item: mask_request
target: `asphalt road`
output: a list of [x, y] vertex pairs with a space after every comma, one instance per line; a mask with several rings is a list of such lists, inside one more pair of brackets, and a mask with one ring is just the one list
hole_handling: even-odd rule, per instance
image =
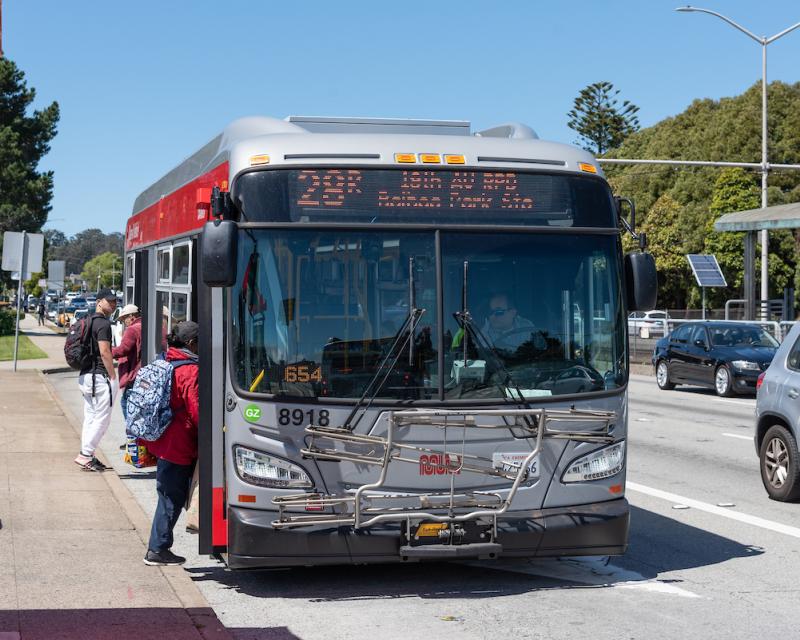
[[[752, 438], [754, 398], [719, 399], [712, 392], [682, 388], [669, 392], [660, 391], [651, 376], [632, 376], [630, 386], [630, 431], [627, 496], [632, 506], [631, 544], [625, 557], [604, 558], [300, 569], [230, 573], [215, 561], [196, 556], [194, 539], [178, 528], [175, 550], [190, 557], [186, 567], [221, 620], [237, 632], [239, 640], [288, 639], [428, 638], [449, 633], [461, 638], [515, 637], [520, 638], [725, 638], [798, 637], [797, 576], [800, 572], [800, 506], [770, 502], [761, 484]], [[136, 472], [123, 465], [116, 445], [122, 440], [121, 419], [117, 415], [103, 448], [149, 514], [155, 502], [153, 473]], [[53, 376], [61, 395], [80, 411], [73, 375]]]

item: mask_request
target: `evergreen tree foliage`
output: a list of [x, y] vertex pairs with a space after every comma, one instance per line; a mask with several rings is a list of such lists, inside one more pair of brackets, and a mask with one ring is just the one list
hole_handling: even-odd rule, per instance
[[631, 134], [639, 130], [639, 122], [636, 114], [640, 108], [625, 99], [619, 108], [616, 96], [621, 92], [614, 89], [613, 83], [602, 81], [587, 85], [574, 100], [573, 108], [568, 114], [569, 118], [568, 126], [579, 134], [580, 138], [578, 142], [586, 149], [600, 156], [610, 149], [618, 146]]
[[[756, 171], [701, 167], [677, 167], [646, 165], [605, 167], [615, 192], [634, 198], [642, 228], [652, 229], [657, 222], [649, 218], [665, 195], [679, 206], [682, 224], [680, 246], [683, 253], [715, 253], [729, 284], [728, 290], [707, 290], [711, 305], [719, 308], [727, 298], [742, 298], [742, 267], [743, 248], [741, 234], [719, 234], [713, 230], [713, 221], [724, 213], [760, 207], [760, 174]], [[761, 105], [760, 82], [739, 96], [717, 100], [695, 100], [683, 113], [630, 135], [615, 152], [615, 157], [626, 158], [759, 162], [761, 153]], [[800, 83], [788, 84], [773, 81], [768, 88], [769, 112], [769, 158], [772, 163], [800, 164]], [[770, 231], [770, 297], [781, 297], [783, 286], [792, 286], [798, 262], [793, 233]], [[772, 171], [769, 177], [769, 206], [800, 201], [800, 171]], [[659, 293], [659, 305], [679, 309], [686, 303], [699, 307], [700, 294], [688, 265], [683, 280]]]
[[18, 231], [38, 232], [47, 219], [53, 190], [53, 171], [41, 172], [37, 170], [40, 161], [50, 148], [50, 143], [56, 134], [56, 128], [59, 118], [59, 107], [56, 101], [43, 109], [33, 111], [32, 115], [28, 115], [36, 94], [34, 89], [27, 87], [23, 73], [10, 59], [0, 57], [0, 235], [7, 230]]

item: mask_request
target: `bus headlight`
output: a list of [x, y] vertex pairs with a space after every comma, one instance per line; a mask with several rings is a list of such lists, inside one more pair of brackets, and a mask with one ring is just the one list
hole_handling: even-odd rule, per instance
[[624, 441], [606, 447], [574, 460], [567, 469], [562, 478], [562, 482], [567, 483], [597, 480], [612, 476], [620, 472], [623, 468], [625, 445]]
[[233, 450], [237, 475], [245, 482], [258, 486], [276, 488], [312, 488], [313, 484], [306, 472], [300, 467], [280, 458], [237, 445]]

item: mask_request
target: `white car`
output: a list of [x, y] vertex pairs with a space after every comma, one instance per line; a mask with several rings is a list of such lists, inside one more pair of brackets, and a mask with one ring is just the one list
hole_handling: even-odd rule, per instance
[[79, 309], [74, 312], [74, 314], [70, 320], [70, 327], [77, 323], [81, 319], [89, 315], [88, 309]]
[[637, 333], [642, 337], [647, 337], [655, 335], [662, 336], [666, 335], [669, 331], [667, 322], [670, 318], [668, 314], [664, 311], [654, 310], [648, 311], [640, 311], [632, 312], [628, 317], [628, 326], [630, 334]]

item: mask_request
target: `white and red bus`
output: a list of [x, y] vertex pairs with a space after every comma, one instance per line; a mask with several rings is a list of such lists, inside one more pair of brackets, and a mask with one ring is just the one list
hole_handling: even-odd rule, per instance
[[126, 301], [138, 304], [143, 312], [143, 359], [149, 362], [162, 348], [164, 332], [185, 318], [201, 324], [200, 385], [201, 552], [220, 556], [233, 568], [442, 559], [623, 553], [627, 543], [629, 510], [625, 495], [628, 359], [625, 318], [628, 312], [655, 306], [655, 272], [652, 257], [643, 251], [622, 255], [621, 232], [634, 232], [633, 213], [626, 219], [595, 159], [582, 149], [539, 140], [531, 128], [513, 123], [473, 134], [467, 122], [305, 117], [238, 120], [137, 197], [126, 231]]

